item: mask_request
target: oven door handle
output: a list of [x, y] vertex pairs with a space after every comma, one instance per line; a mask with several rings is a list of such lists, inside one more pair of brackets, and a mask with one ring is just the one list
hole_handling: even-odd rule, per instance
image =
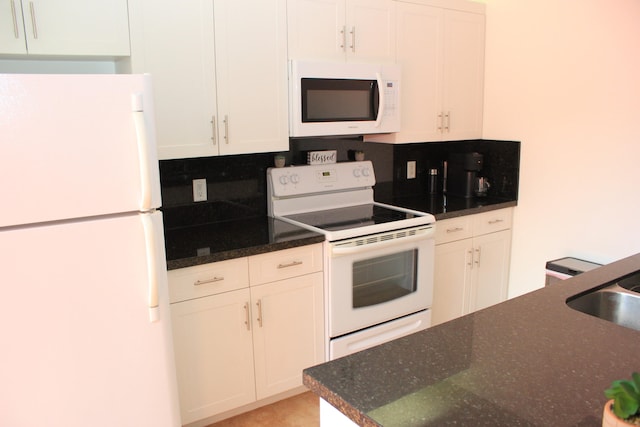
[[419, 234], [417, 235], [388, 240], [369, 244], [345, 247], [339, 247], [335, 244], [331, 244], [331, 253], [338, 256], [364, 252], [371, 250], [393, 246], [397, 246], [401, 244], [412, 243], [418, 241], [424, 241], [433, 240], [433, 237]]

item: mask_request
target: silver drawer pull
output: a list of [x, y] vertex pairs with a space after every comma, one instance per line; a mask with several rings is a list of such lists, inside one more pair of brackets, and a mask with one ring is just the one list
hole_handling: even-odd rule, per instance
[[211, 279], [203, 280], [199, 280], [195, 282], [194, 281], [194, 286], [197, 286], [212, 283], [222, 281], [224, 280], [224, 277], [214, 277]]
[[293, 262], [286, 264], [280, 264], [276, 267], [279, 269], [302, 265], [304, 263], [301, 261], [293, 261]]
[[446, 230], [447, 233], [451, 233], [461, 231], [464, 229], [461, 227], [454, 227], [456, 228], [451, 228]]
[[492, 225], [495, 224], [500, 223], [504, 221], [503, 219], [494, 219], [496, 220], [492, 220], [488, 221], [488, 224]]

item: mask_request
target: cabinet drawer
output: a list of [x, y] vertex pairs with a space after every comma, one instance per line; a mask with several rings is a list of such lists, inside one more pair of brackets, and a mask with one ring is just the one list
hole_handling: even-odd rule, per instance
[[168, 271], [170, 302], [172, 303], [221, 293], [243, 288], [249, 287], [248, 263], [247, 258], [239, 258], [230, 260]]
[[448, 219], [436, 222], [435, 244], [440, 244], [458, 240], [472, 237], [472, 224], [470, 216], [464, 216], [462, 217]]
[[249, 258], [249, 273], [251, 286], [274, 281], [298, 276], [322, 270], [323, 266], [322, 251], [322, 244], [316, 244], [273, 252], [253, 256]]
[[474, 235], [481, 235], [503, 230], [510, 229], [512, 225], [512, 208], [506, 208], [487, 212], [480, 214], [474, 216], [474, 220], [473, 229]]

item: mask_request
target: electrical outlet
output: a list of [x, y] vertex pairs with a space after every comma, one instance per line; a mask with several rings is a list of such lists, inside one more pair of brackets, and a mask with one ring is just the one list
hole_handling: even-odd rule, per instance
[[193, 179], [193, 202], [206, 201], [207, 199], [207, 186], [206, 179]]
[[416, 161], [408, 161], [407, 164], [407, 179], [415, 179], [416, 177]]

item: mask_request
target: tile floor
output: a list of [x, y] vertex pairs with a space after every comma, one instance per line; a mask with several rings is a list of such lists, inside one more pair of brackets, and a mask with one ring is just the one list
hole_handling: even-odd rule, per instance
[[306, 392], [289, 398], [219, 422], [208, 426], [209, 427], [244, 427], [248, 426], [255, 427], [319, 427], [319, 401], [317, 395], [311, 392]]

